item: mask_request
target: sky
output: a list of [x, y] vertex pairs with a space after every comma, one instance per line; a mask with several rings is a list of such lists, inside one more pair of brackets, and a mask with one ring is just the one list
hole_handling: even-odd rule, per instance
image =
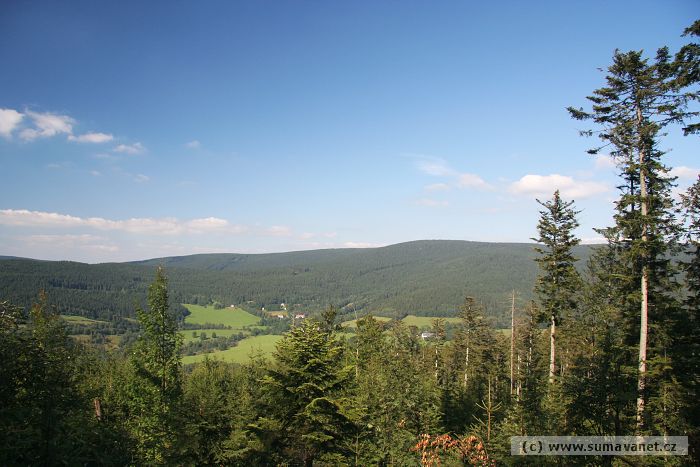
[[[0, 255], [96, 263], [211, 252], [260, 253], [326, 248], [373, 247], [420, 239], [451, 239], [499, 242], [530, 242], [536, 235], [539, 205], [557, 189], [580, 210], [578, 236], [586, 243], [600, 241], [594, 229], [611, 225], [618, 177], [609, 157], [585, 154], [597, 141], [580, 137], [578, 131], [589, 127], [568, 117], [566, 106], [587, 106], [585, 97], [602, 84], [614, 50], [645, 50], [650, 57], [664, 44], [674, 51], [690, 40], [680, 33], [700, 16], [698, 1], [439, 1], [342, 1], [105, 2], [1, 1], [0, 7]], [[700, 174], [698, 137], [682, 137], [680, 130], [671, 126], [661, 145], [681, 192]]]

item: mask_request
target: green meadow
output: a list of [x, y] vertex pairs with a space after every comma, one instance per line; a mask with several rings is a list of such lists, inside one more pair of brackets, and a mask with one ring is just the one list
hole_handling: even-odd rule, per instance
[[422, 316], [408, 315], [402, 319], [403, 323], [408, 326], [414, 326], [421, 329], [426, 328], [431, 328], [434, 320], [438, 319], [442, 319], [446, 322], [451, 323], [459, 323], [461, 318], [451, 317], [447, 318], [439, 317], [432, 317]]
[[260, 335], [247, 338], [241, 341], [235, 346], [223, 351], [219, 351], [190, 356], [185, 356], [182, 360], [183, 364], [189, 364], [204, 361], [205, 358], [215, 359], [228, 362], [241, 363], [245, 363], [249, 361], [250, 357], [253, 353], [259, 353], [264, 356], [269, 356], [275, 349], [276, 343], [284, 337], [280, 335]]
[[98, 320], [90, 319], [85, 317], [72, 315], [61, 315], [62, 319], [71, 324], [92, 325], [102, 323], [107, 323], [107, 321]]
[[[430, 317], [422, 316], [408, 315], [401, 320], [406, 326], [414, 326], [418, 328], [425, 329], [432, 327], [432, 324], [435, 319], [443, 319], [447, 322], [452, 323], [459, 323], [461, 318], [452, 317], [446, 318]], [[357, 326], [357, 320], [352, 320], [341, 323], [343, 327], [354, 328]], [[386, 322], [391, 321], [391, 318], [379, 316], [374, 317], [377, 321]]]
[[[229, 337], [236, 334], [242, 332], [247, 335], [246, 331], [239, 329], [198, 329], [196, 330], [184, 330], [180, 331], [184, 338], [184, 342], [187, 343], [200, 340], [200, 336], [205, 333], [207, 338], [209, 339], [213, 337], [213, 334], [216, 334], [216, 337]], [[197, 337], [193, 337], [193, 333], [196, 333]]]
[[206, 306], [187, 304], [182, 304], [192, 313], [185, 318], [185, 323], [202, 325], [211, 324], [219, 324], [237, 329], [241, 329], [247, 326], [252, 326], [260, 324], [260, 318], [240, 308], [230, 308], [216, 309], [212, 306]]

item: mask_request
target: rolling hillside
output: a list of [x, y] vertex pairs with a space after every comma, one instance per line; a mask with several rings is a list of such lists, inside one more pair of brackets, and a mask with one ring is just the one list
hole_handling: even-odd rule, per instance
[[[130, 263], [114, 263], [93, 265], [71, 262], [56, 262], [15, 259], [0, 260], [0, 297], [27, 307], [40, 289], [45, 289], [62, 313], [98, 319], [133, 316], [134, 303], [144, 304], [147, 287], [157, 265], [164, 265], [170, 280], [171, 298], [174, 306], [180, 303], [206, 303], [213, 299], [224, 304], [239, 304], [253, 308], [265, 306], [270, 309], [284, 302], [298, 310], [315, 312], [331, 303], [344, 308], [345, 313], [368, 312], [398, 318], [410, 314], [428, 316], [452, 316], [466, 294], [475, 296], [485, 304], [489, 314], [497, 318], [505, 311], [507, 294], [514, 288], [522, 299], [529, 299], [537, 272], [532, 245], [433, 240], [409, 242], [380, 248], [323, 250], [270, 254], [212, 254], [162, 258]], [[577, 250], [582, 266], [590, 251], [589, 247], [581, 247]]]

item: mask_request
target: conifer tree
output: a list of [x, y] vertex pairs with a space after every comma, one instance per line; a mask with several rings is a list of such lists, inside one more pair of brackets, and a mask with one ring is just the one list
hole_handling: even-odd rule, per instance
[[136, 442], [138, 459], [143, 463], [158, 464], [173, 462], [178, 450], [177, 436], [180, 432], [177, 425], [181, 390], [181, 363], [180, 350], [182, 343], [182, 337], [178, 332], [176, 318], [169, 312], [167, 279], [163, 269], [158, 267], [154, 281], [150, 286], [148, 294], [148, 310], [137, 309], [137, 315], [142, 328], [142, 333], [133, 350], [130, 361], [130, 372], [126, 376], [127, 424]]
[[275, 354], [276, 364], [262, 380], [268, 395], [268, 416], [259, 419], [253, 429], [260, 439], [273, 443], [284, 453], [287, 459], [292, 459], [309, 467], [319, 458], [329, 460], [344, 455], [342, 439], [352, 432], [352, 424], [347, 415], [347, 402], [344, 396], [344, 389], [350, 380], [354, 368], [343, 365], [343, 347], [331, 331], [314, 319], [307, 319], [299, 326], [294, 327], [277, 346]]
[[543, 246], [534, 247], [539, 256], [536, 260], [540, 267], [540, 273], [535, 289], [541, 303], [543, 310], [550, 322], [550, 349], [549, 380], [551, 384], [554, 380], [556, 369], [556, 328], [566, 314], [571, 312], [576, 307], [577, 295], [581, 281], [575, 266], [577, 260], [574, 256], [572, 250], [581, 241], [572, 233], [579, 225], [575, 215], [579, 212], [573, 208], [574, 201], [563, 201], [558, 190], [556, 190], [551, 201], [542, 202], [537, 200], [545, 209], [539, 212], [541, 216], [537, 228], [540, 237], [533, 239]]
[[685, 277], [686, 297], [684, 303], [685, 319], [678, 322], [676, 346], [679, 350], [680, 364], [679, 372], [686, 391], [684, 398], [686, 405], [684, 414], [690, 428], [696, 437], [700, 434], [700, 367], [700, 342], [698, 338], [700, 334], [700, 175], [695, 183], [681, 196], [684, 216], [686, 222], [685, 239], [687, 258], [682, 264]]
[[690, 60], [697, 57], [697, 49], [685, 49], [673, 58], [665, 47], [658, 50], [653, 63], [643, 57], [643, 51], [615, 52], [612, 65], [607, 69], [606, 86], [593, 91], [593, 95], [588, 97], [592, 104], [591, 112], [568, 107], [571, 117], [580, 120], [590, 120], [600, 127], [600, 131], [585, 130], [580, 133], [586, 136], [597, 134], [603, 144], [590, 150], [591, 155], [607, 149], [617, 164], [622, 179], [620, 200], [616, 203], [615, 228], [608, 238], [619, 243], [620, 259], [627, 267], [627, 284], [638, 284], [636, 293], [628, 286], [624, 292], [636, 303], [639, 311], [638, 344], [637, 423], [639, 431], [644, 428], [646, 421], [648, 347], [650, 310], [654, 312], [657, 320], [666, 314], [672, 314], [674, 305], [670, 299], [671, 279], [674, 273], [668, 258], [677, 233], [672, 212], [673, 204], [670, 194], [673, 179], [668, 176], [668, 169], [661, 161], [663, 153], [658, 147], [663, 128], [671, 124], [684, 124], [686, 133], [693, 133], [698, 129], [686, 121], [698, 114], [687, 110], [688, 102], [698, 98], [697, 94], [685, 89], [698, 78]]

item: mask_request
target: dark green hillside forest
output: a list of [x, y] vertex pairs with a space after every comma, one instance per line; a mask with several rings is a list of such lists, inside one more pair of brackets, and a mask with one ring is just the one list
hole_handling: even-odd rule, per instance
[[[603, 466], [700, 465], [700, 177], [677, 201], [671, 193], [674, 183], [662, 149], [664, 133], [683, 132], [691, 139], [700, 131], [697, 108], [700, 61], [700, 20], [685, 31], [691, 42], [677, 52], [662, 48], [651, 58], [638, 51], [616, 51], [600, 88], [591, 91], [587, 106], [569, 108], [572, 117], [591, 125], [581, 134], [592, 137], [591, 154], [604, 150], [614, 157], [620, 180], [613, 219], [598, 230], [608, 242], [593, 249], [579, 246], [577, 203], [556, 191], [547, 199], [539, 199], [540, 217], [532, 219], [537, 245], [426, 241], [369, 250], [339, 250], [271, 255], [201, 255], [125, 264], [90, 265], [5, 258], [0, 267], [0, 465], [91, 465], [392, 466], [599, 465]], [[260, 306], [286, 304], [315, 313], [294, 321], [270, 358], [255, 353], [244, 365], [213, 360], [187, 365], [182, 364], [184, 303], [210, 303]], [[510, 437], [524, 435], [578, 436], [629, 435], [688, 436], [690, 451], [686, 456], [511, 456]], [[112, 351], [71, 339], [63, 314], [67, 311], [137, 331], [133, 340]], [[396, 320], [376, 320], [374, 314], [400, 315], [410, 313], [434, 317], [430, 335]], [[357, 309], [364, 314], [352, 334], [338, 325]], [[524, 299], [506, 303], [506, 292], [517, 289]], [[458, 324], [448, 323], [441, 315], [457, 315]]]
[[[216, 254], [157, 259], [136, 263], [119, 263], [91, 265], [72, 262], [52, 262], [15, 259], [0, 261], [0, 288], [7, 299], [16, 304], [29, 307], [38, 290], [45, 290], [51, 301], [63, 313], [113, 321], [134, 316], [134, 304], [145, 303], [146, 288], [156, 266], [161, 264], [168, 269], [172, 290], [171, 307], [181, 313], [178, 303], [208, 303], [243, 304], [256, 309], [287, 303], [301, 311], [319, 313], [329, 302], [344, 308], [340, 310], [354, 317], [354, 311], [400, 318], [408, 314], [428, 316], [454, 316], [465, 294], [478, 296], [490, 314], [504, 326], [509, 322], [502, 314], [507, 308], [506, 299], [511, 290], [518, 290], [525, 300], [532, 297], [530, 290], [537, 271], [532, 246], [525, 244], [502, 244], [456, 241], [420, 241], [372, 249], [322, 250], [304, 252], [257, 255]], [[589, 248], [583, 247], [576, 252], [583, 258], [589, 257]]]

